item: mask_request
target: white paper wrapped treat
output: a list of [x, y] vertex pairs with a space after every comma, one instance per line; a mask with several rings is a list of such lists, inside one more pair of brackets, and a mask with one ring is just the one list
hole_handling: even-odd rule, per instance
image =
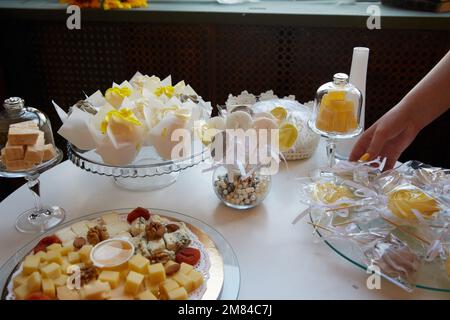
[[[307, 124], [311, 111], [311, 107], [306, 105], [301, 104], [295, 100], [295, 96], [289, 96], [282, 98], [277, 97], [271, 90], [259, 95], [253, 95], [244, 90], [240, 95], [236, 96], [229, 95], [226, 104], [226, 111], [222, 113], [236, 112], [235, 108], [242, 108], [246, 106], [251, 110], [252, 116], [257, 126], [273, 128], [273, 120], [280, 129], [280, 147], [283, 152], [283, 156], [288, 160], [294, 160], [303, 159], [311, 157], [317, 147], [319, 140], [319, 136], [310, 130]], [[292, 139], [296, 140], [290, 147], [283, 151], [283, 141], [287, 145], [291, 145]]]
[[[61, 108], [54, 103], [55, 108], [64, 124], [58, 132], [66, 139], [77, 147], [83, 150], [95, 149], [106, 164], [115, 165], [124, 165], [132, 163], [137, 156], [142, 146], [154, 146], [160, 157], [166, 160], [171, 159], [171, 150], [177, 143], [171, 141], [171, 134], [177, 129], [186, 129], [192, 133], [197, 122], [208, 120], [212, 109], [211, 104], [202, 100], [190, 86], [181, 81], [172, 86], [171, 75], [162, 80], [155, 76], [144, 75], [138, 72], [129, 81], [125, 81], [120, 84], [113, 83], [112, 87], [106, 90], [104, 96], [99, 90], [80, 103], [88, 103], [91, 107], [87, 109], [74, 106], [68, 115]], [[196, 136], [191, 133], [191, 138]], [[191, 140], [185, 142], [190, 144]]]
[[125, 165], [134, 161], [141, 148], [143, 139], [143, 124], [135, 117], [133, 112], [129, 108], [124, 108], [117, 110], [107, 104], [99, 110], [99, 111], [91, 120], [88, 127], [91, 134], [94, 139], [96, 147], [96, 151], [102, 158], [105, 163], [112, 165]]

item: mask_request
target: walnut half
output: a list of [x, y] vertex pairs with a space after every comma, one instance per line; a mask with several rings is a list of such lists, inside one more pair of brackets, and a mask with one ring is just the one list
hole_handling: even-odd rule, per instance
[[166, 228], [161, 223], [157, 222], [150, 222], [146, 227], [145, 231], [147, 240], [156, 240], [161, 239], [166, 231]]
[[103, 241], [109, 238], [109, 235], [105, 226], [101, 226], [97, 225], [88, 230], [87, 235], [87, 240], [91, 245], [95, 245], [102, 241]]

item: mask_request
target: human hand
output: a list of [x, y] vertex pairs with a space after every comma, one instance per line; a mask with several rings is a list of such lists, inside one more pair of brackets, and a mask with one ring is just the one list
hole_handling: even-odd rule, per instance
[[403, 151], [408, 147], [415, 138], [421, 129], [415, 118], [416, 114], [407, 108], [398, 104], [379, 119], [368, 129], [360, 136], [351, 153], [350, 158], [351, 161], [357, 161], [363, 154], [368, 153], [370, 160], [379, 156], [388, 158], [384, 170], [393, 168], [393, 167]]

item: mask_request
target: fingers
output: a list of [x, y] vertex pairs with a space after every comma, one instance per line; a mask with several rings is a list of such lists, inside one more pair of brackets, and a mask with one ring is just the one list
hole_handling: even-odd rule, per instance
[[373, 136], [370, 142], [370, 144], [367, 150], [367, 153], [369, 153], [371, 157], [371, 159], [373, 159], [379, 156], [386, 142], [389, 138], [388, 134], [387, 134], [386, 130], [384, 130], [382, 126], [377, 126], [373, 134]]
[[381, 157], [386, 157], [387, 159], [386, 164], [384, 170], [392, 169], [395, 165], [400, 156], [403, 152], [410, 144], [416, 137], [417, 133], [414, 128], [409, 127], [396, 137], [394, 141], [387, 141], [380, 154]]
[[372, 126], [364, 132], [363, 133], [359, 138], [355, 144], [350, 155], [350, 161], [355, 161], [359, 160], [360, 157], [367, 152], [368, 146], [370, 145], [372, 138], [374, 130], [374, 126]]

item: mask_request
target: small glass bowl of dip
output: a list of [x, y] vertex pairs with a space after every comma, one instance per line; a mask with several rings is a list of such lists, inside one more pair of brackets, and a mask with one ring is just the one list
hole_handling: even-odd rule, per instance
[[134, 247], [133, 243], [127, 240], [120, 238], [113, 238], [101, 242], [96, 245], [91, 251], [90, 256], [91, 260], [96, 267], [105, 268], [110, 268], [120, 266], [126, 263], [133, 256], [134, 252]]

